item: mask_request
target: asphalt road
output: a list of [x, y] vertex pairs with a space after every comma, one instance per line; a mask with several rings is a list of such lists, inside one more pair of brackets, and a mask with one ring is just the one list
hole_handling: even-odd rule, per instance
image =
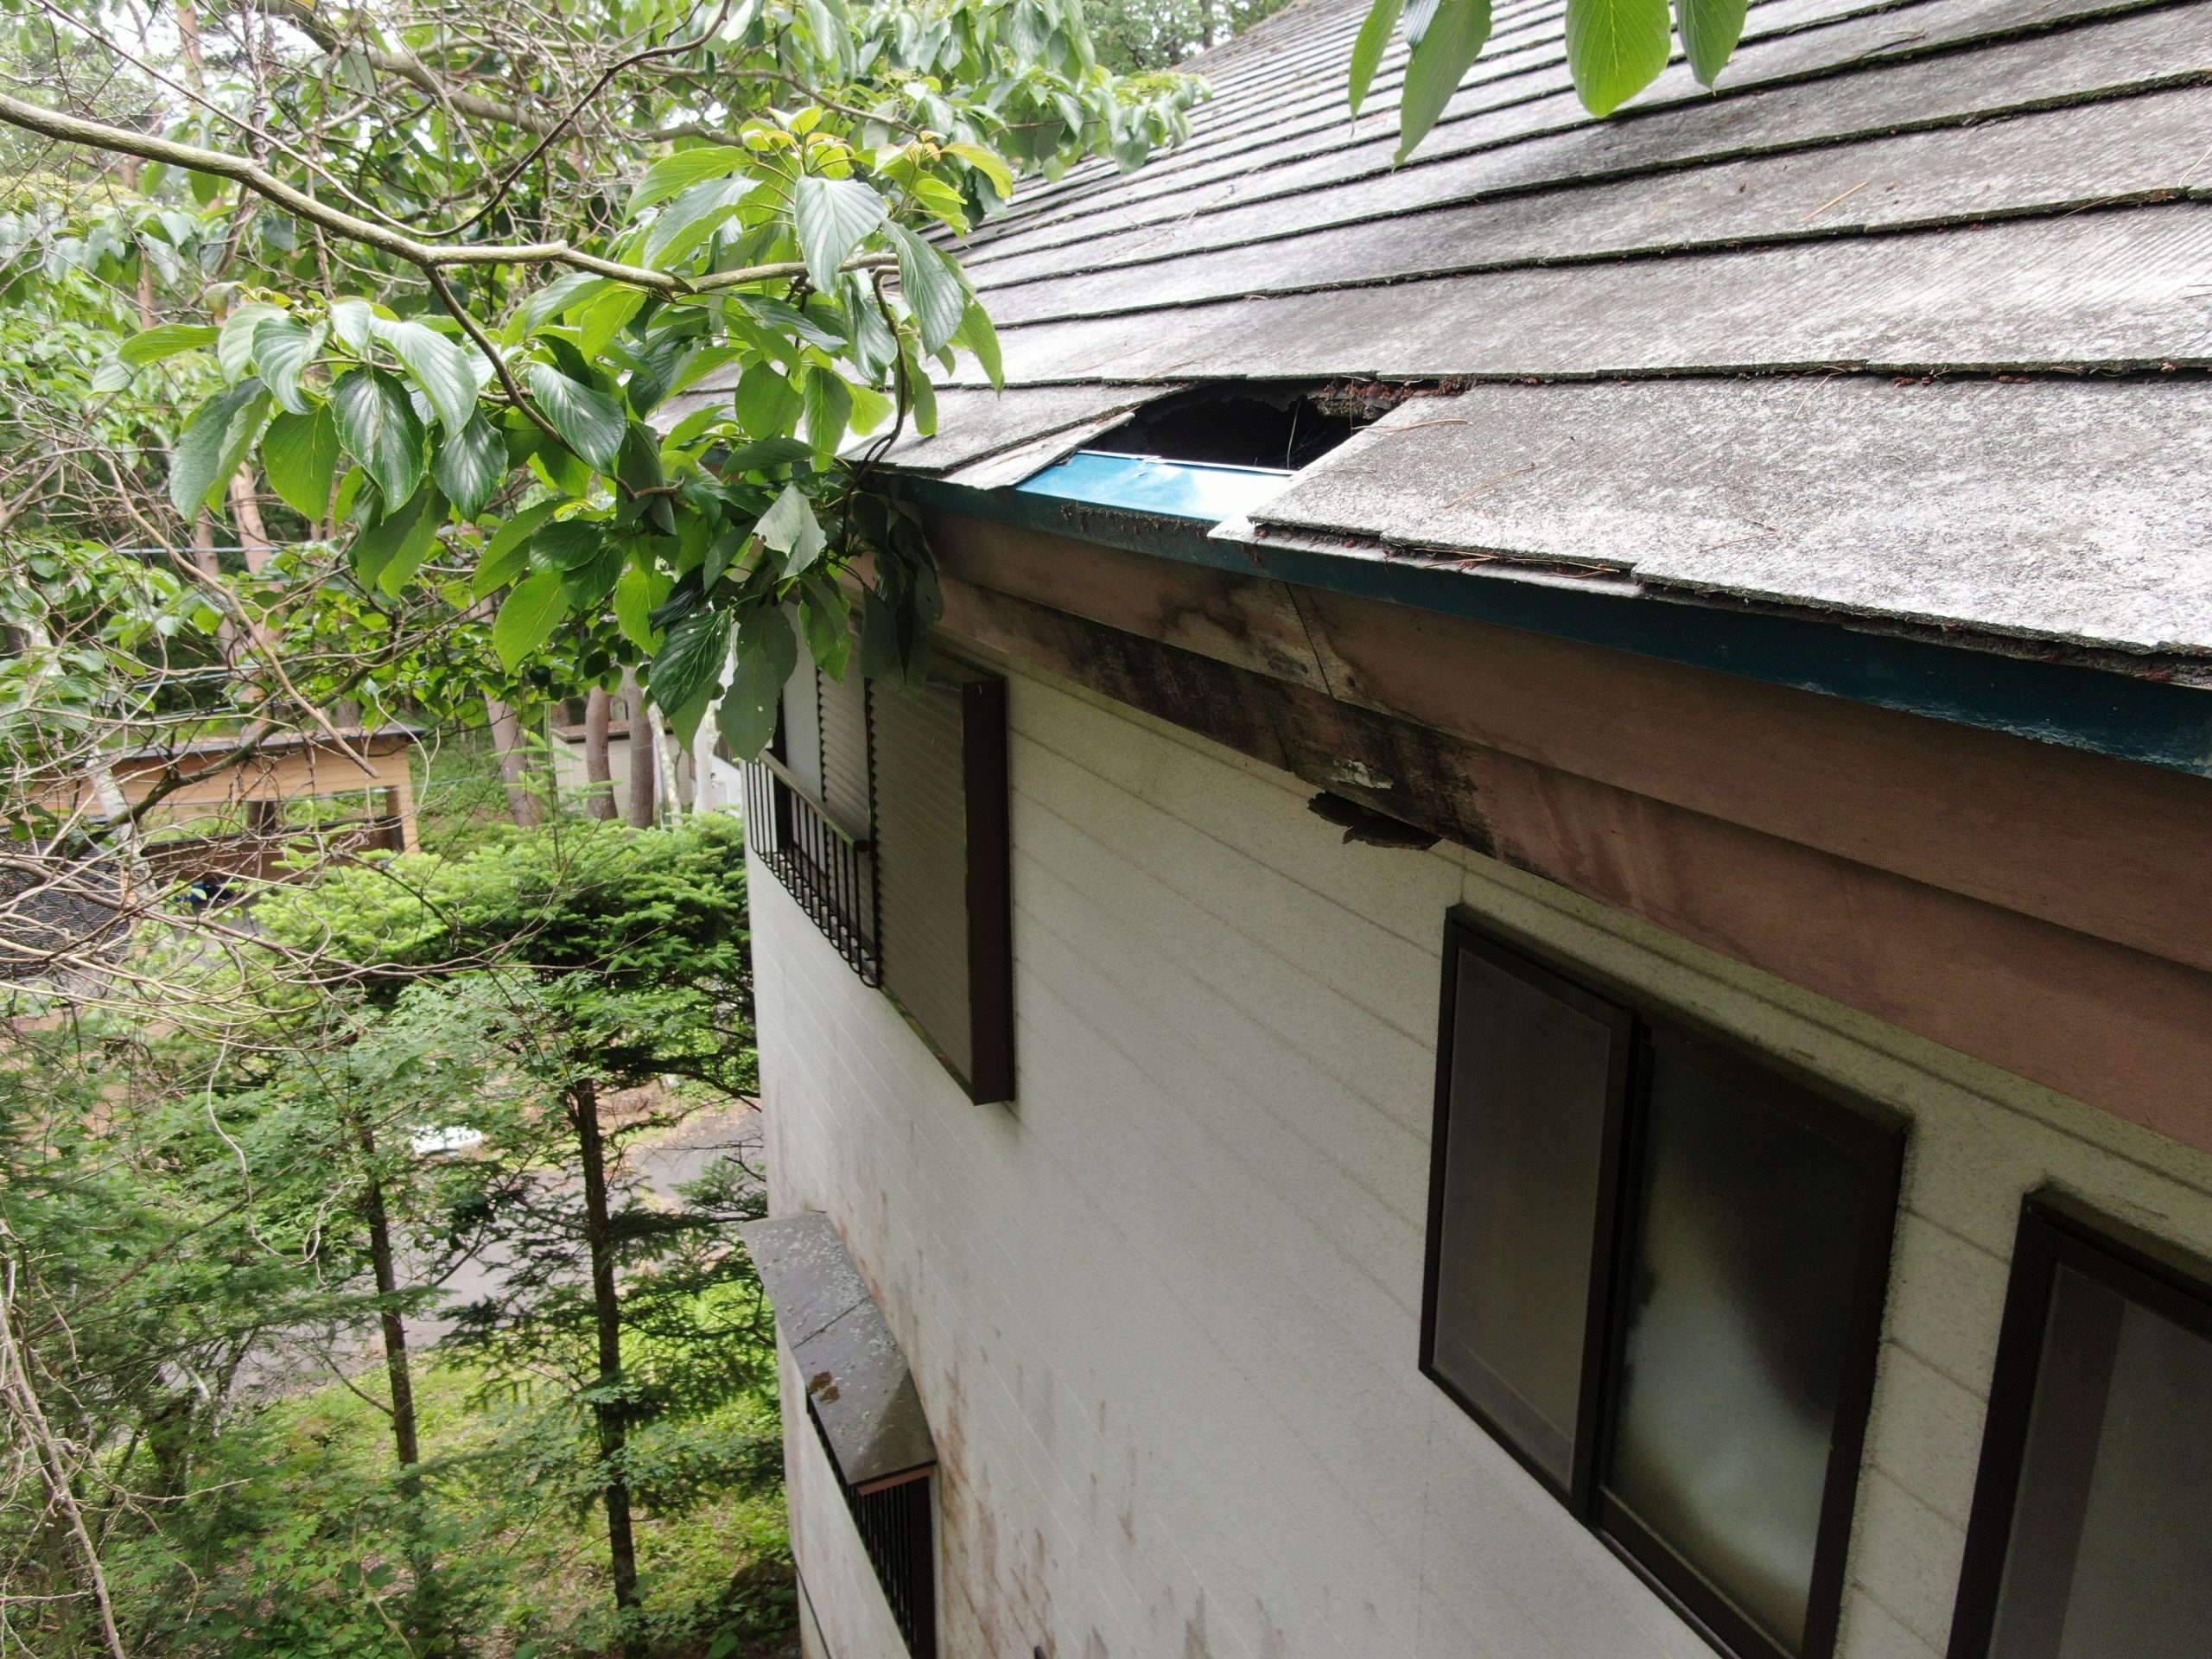
[[[629, 1142], [622, 1150], [623, 1170], [651, 1199], [677, 1205], [681, 1185], [702, 1178], [719, 1160], [734, 1154], [756, 1169], [761, 1165], [761, 1122], [757, 1109], [748, 1104], [694, 1116], [675, 1128]], [[351, 1374], [380, 1357], [381, 1338], [372, 1326], [353, 1332], [330, 1354], [300, 1332], [282, 1335], [241, 1368], [252, 1389], [284, 1394], [330, 1381], [332, 1363]], [[449, 1311], [498, 1294], [507, 1263], [497, 1254], [488, 1253], [465, 1260], [443, 1280], [436, 1309], [407, 1319], [408, 1348], [417, 1356], [427, 1353], [453, 1326]]]

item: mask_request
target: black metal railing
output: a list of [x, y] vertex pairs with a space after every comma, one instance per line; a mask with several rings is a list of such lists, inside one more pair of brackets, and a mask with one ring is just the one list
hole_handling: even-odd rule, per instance
[[752, 848], [865, 982], [872, 987], [880, 984], [877, 883], [872, 837], [855, 828], [840, 824], [827, 807], [779, 759], [766, 753], [747, 766], [745, 828]]
[[933, 1540], [934, 1476], [919, 1478], [864, 1495], [846, 1491], [850, 1510], [896, 1623], [906, 1639], [911, 1659], [935, 1659], [937, 1652]]
[[[934, 1536], [935, 1476], [925, 1475], [866, 1492], [856, 1491], [839, 1478], [837, 1481], [876, 1577], [912, 1659], [938, 1659]], [[808, 1412], [835, 1473], [835, 1459], [810, 1400]]]

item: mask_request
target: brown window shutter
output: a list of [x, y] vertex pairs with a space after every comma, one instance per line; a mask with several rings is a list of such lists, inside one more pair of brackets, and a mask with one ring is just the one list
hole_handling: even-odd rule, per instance
[[918, 697], [878, 686], [873, 698], [877, 739], [877, 846], [880, 864], [884, 987], [974, 1099], [990, 1103], [1011, 1098], [1014, 1091], [1007, 700], [1004, 679], [942, 661]]
[[850, 666], [842, 683], [814, 670], [822, 797], [831, 815], [841, 823], [864, 830], [871, 822], [869, 702], [872, 693], [855, 664]]

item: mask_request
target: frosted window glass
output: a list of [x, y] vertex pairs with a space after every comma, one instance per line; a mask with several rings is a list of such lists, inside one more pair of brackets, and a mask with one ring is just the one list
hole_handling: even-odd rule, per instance
[[1571, 1478], [1612, 1046], [1611, 1026], [1465, 950], [1459, 958], [1432, 1364], [1529, 1458], [1565, 1485]]
[[2212, 1650], [2212, 1342], [2063, 1265], [2056, 1270], [1999, 1605], [1992, 1659], [2197, 1659]]
[[1606, 1486], [1611, 1496], [1697, 1573], [1791, 1653], [1802, 1648], [1830, 1451], [1847, 1362], [1852, 1299], [1866, 1223], [1868, 1173], [1834, 1144], [1664, 1046], [1656, 1048], [1626, 1307], [1624, 1365]]

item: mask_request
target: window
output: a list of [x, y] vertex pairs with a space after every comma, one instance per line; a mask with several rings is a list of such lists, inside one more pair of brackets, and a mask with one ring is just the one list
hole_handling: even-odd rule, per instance
[[1422, 1368], [1575, 1513], [1725, 1650], [1752, 1659], [1815, 1659], [1834, 1646], [1846, 1544], [1885, 1289], [1902, 1148], [1902, 1124], [1891, 1116], [1843, 1103], [1625, 995], [1595, 988], [1457, 921], [1447, 931], [1422, 1348]]
[[841, 683], [805, 663], [785, 690], [777, 739], [747, 781], [747, 830], [755, 850], [867, 983], [884, 988], [943, 1064], [976, 1102], [1006, 1101], [1014, 1094], [1010, 859], [1006, 682], [939, 656], [918, 695], [862, 681], [856, 671]]
[[2023, 1206], [1951, 1645], [1952, 1659], [2190, 1659], [2204, 1653], [2212, 1622], [2212, 1268], [2056, 1194], [2036, 1194]]
[[879, 896], [874, 845], [875, 780], [870, 689], [856, 672], [842, 683], [804, 661], [784, 692], [775, 740], [756, 765], [747, 768], [745, 817], [747, 837], [756, 855], [770, 868], [867, 984], [880, 984]]
[[935, 1472], [939, 1459], [918, 1387], [901, 1349], [829, 1217], [817, 1211], [743, 1224], [740, 1230], [774, 1306], [779, 1336], [804, 1382], [806, 1410], [910, 1659], [936, 1659]]

